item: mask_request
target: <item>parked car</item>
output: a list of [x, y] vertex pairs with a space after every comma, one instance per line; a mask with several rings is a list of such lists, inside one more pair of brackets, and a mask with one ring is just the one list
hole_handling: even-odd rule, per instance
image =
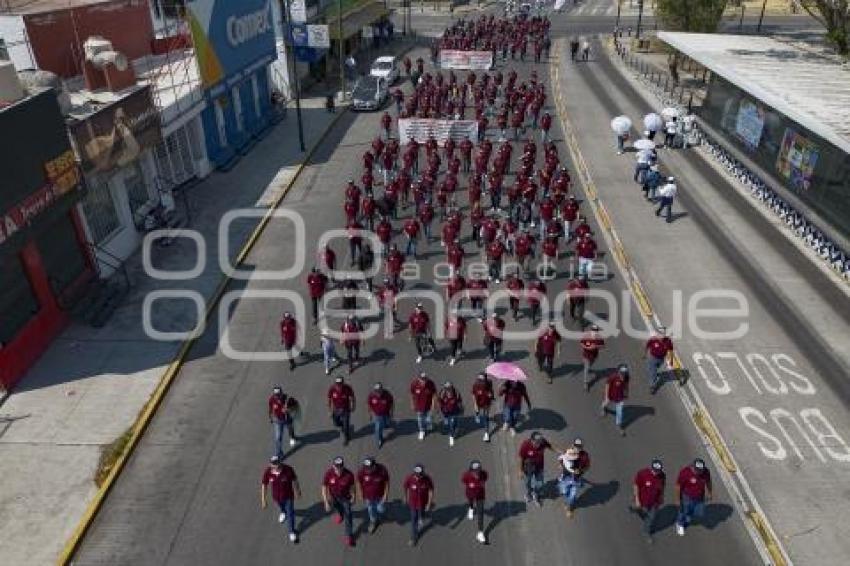
[[392, 86], [400, 76], [399, 69], [395, 56], [380, 56], [373, 63], [370, 70], [370, 75], [376, 77], [383, 78], [388, 86]]
[[387, 85], [387, 81], [382, 78], [369, 75], [364, 75], [357, 80], [352, 91], [352, 110], [374, 111], [383, 107], [387, 100], [389, 95], [389, 90]]

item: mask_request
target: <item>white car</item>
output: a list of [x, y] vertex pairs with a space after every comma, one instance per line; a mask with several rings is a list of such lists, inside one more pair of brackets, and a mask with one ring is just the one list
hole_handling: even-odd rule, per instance
[[395, 56], [379, 56], [373, 63], [370, 70], [370, 75], [374, 77], [385, 79], [385, 84], [389, 86], [393, 85], [399, 76], [399, 68]]

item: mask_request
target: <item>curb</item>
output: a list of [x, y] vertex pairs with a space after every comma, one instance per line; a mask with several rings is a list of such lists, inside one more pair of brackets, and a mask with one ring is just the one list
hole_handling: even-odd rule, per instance
[[[756, 500], [725, 442], [692, 383], [680, 381], [676, 390], [697, 430], [711, 448], [710, 454], [720, 470], [724, 482], [734, 497], [747, 529], [765, 563], [774, 566], [791, 566], [791, 561]], [[618, 235], [607, 210], [601, 201], [577, 140], [574, 127], [568, 117], [560, 84], [560, 59], [554, 59], [550, 68], [554, 103], [561, 122], [566, 144], [577, 169], [577, 176], [598, 222], [603, 228], [603, 234], [613, 253], [614, 257], [631, 293], [637, 302], [647, 326], [658, 326], [658, 318]], [[687, 371], [678, 353], [674, 351], [671, 367], [676, 374]], [[557, 39], [554, 48], [556, 53], [565, 52], [564, 39]]]
[[[56, 563], [61, 566], [71, 564], [74, 556], [111, 490], [137, 445], [173, 382], [179, 374], [189, 352], [199, 336], [184, 341], [175, 357], [162, 375], [156, 388], [131, 427], [132, 433], [130, 439], [85, 511], [82, 518], [66, 543]], [[315, 152], [338, 122], [347, 112], [347, 108], [342, 108], [336, 115], [312, 147], [308, 150], [294, 175], [280, 195], [272, 202], [267, 211], [245, 242], [236, 258], [234, 267], [241, 265], [267, 226], [275, 211], [299, 178], [302, 172], [309, 164]], [[215, 310], [233, 277], [224, 275], [207, 303], [204, 319], [208, 321]]]

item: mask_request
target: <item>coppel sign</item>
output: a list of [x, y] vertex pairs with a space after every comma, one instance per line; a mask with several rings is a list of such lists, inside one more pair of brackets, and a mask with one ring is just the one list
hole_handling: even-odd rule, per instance
[[271, 0], [192, 0], [187, 5], [187, 16], [194, 43], [203, 85], [209, 89], [249, 68], [255, 68], [262, 59], [273, 60], [276, 56], [276, 49]]

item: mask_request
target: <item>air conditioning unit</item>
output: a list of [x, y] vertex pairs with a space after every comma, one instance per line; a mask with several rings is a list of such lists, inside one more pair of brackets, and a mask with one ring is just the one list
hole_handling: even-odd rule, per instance
[[17, 74], [14, 64], [10, 61], [0, 61], [0, 103], [4, 103], [9, 104], [15, 102], [24, 98], [25, 93]]
[[99, 36], [91, 36], [83, 44], [86, 60], [91, 62], [97, 69], [102, 69], [108, 65], [113, 65], [120, 71], [125, 71], [128, 67], [128, 62], [125, 55], [114, 50], [111, 42]]

